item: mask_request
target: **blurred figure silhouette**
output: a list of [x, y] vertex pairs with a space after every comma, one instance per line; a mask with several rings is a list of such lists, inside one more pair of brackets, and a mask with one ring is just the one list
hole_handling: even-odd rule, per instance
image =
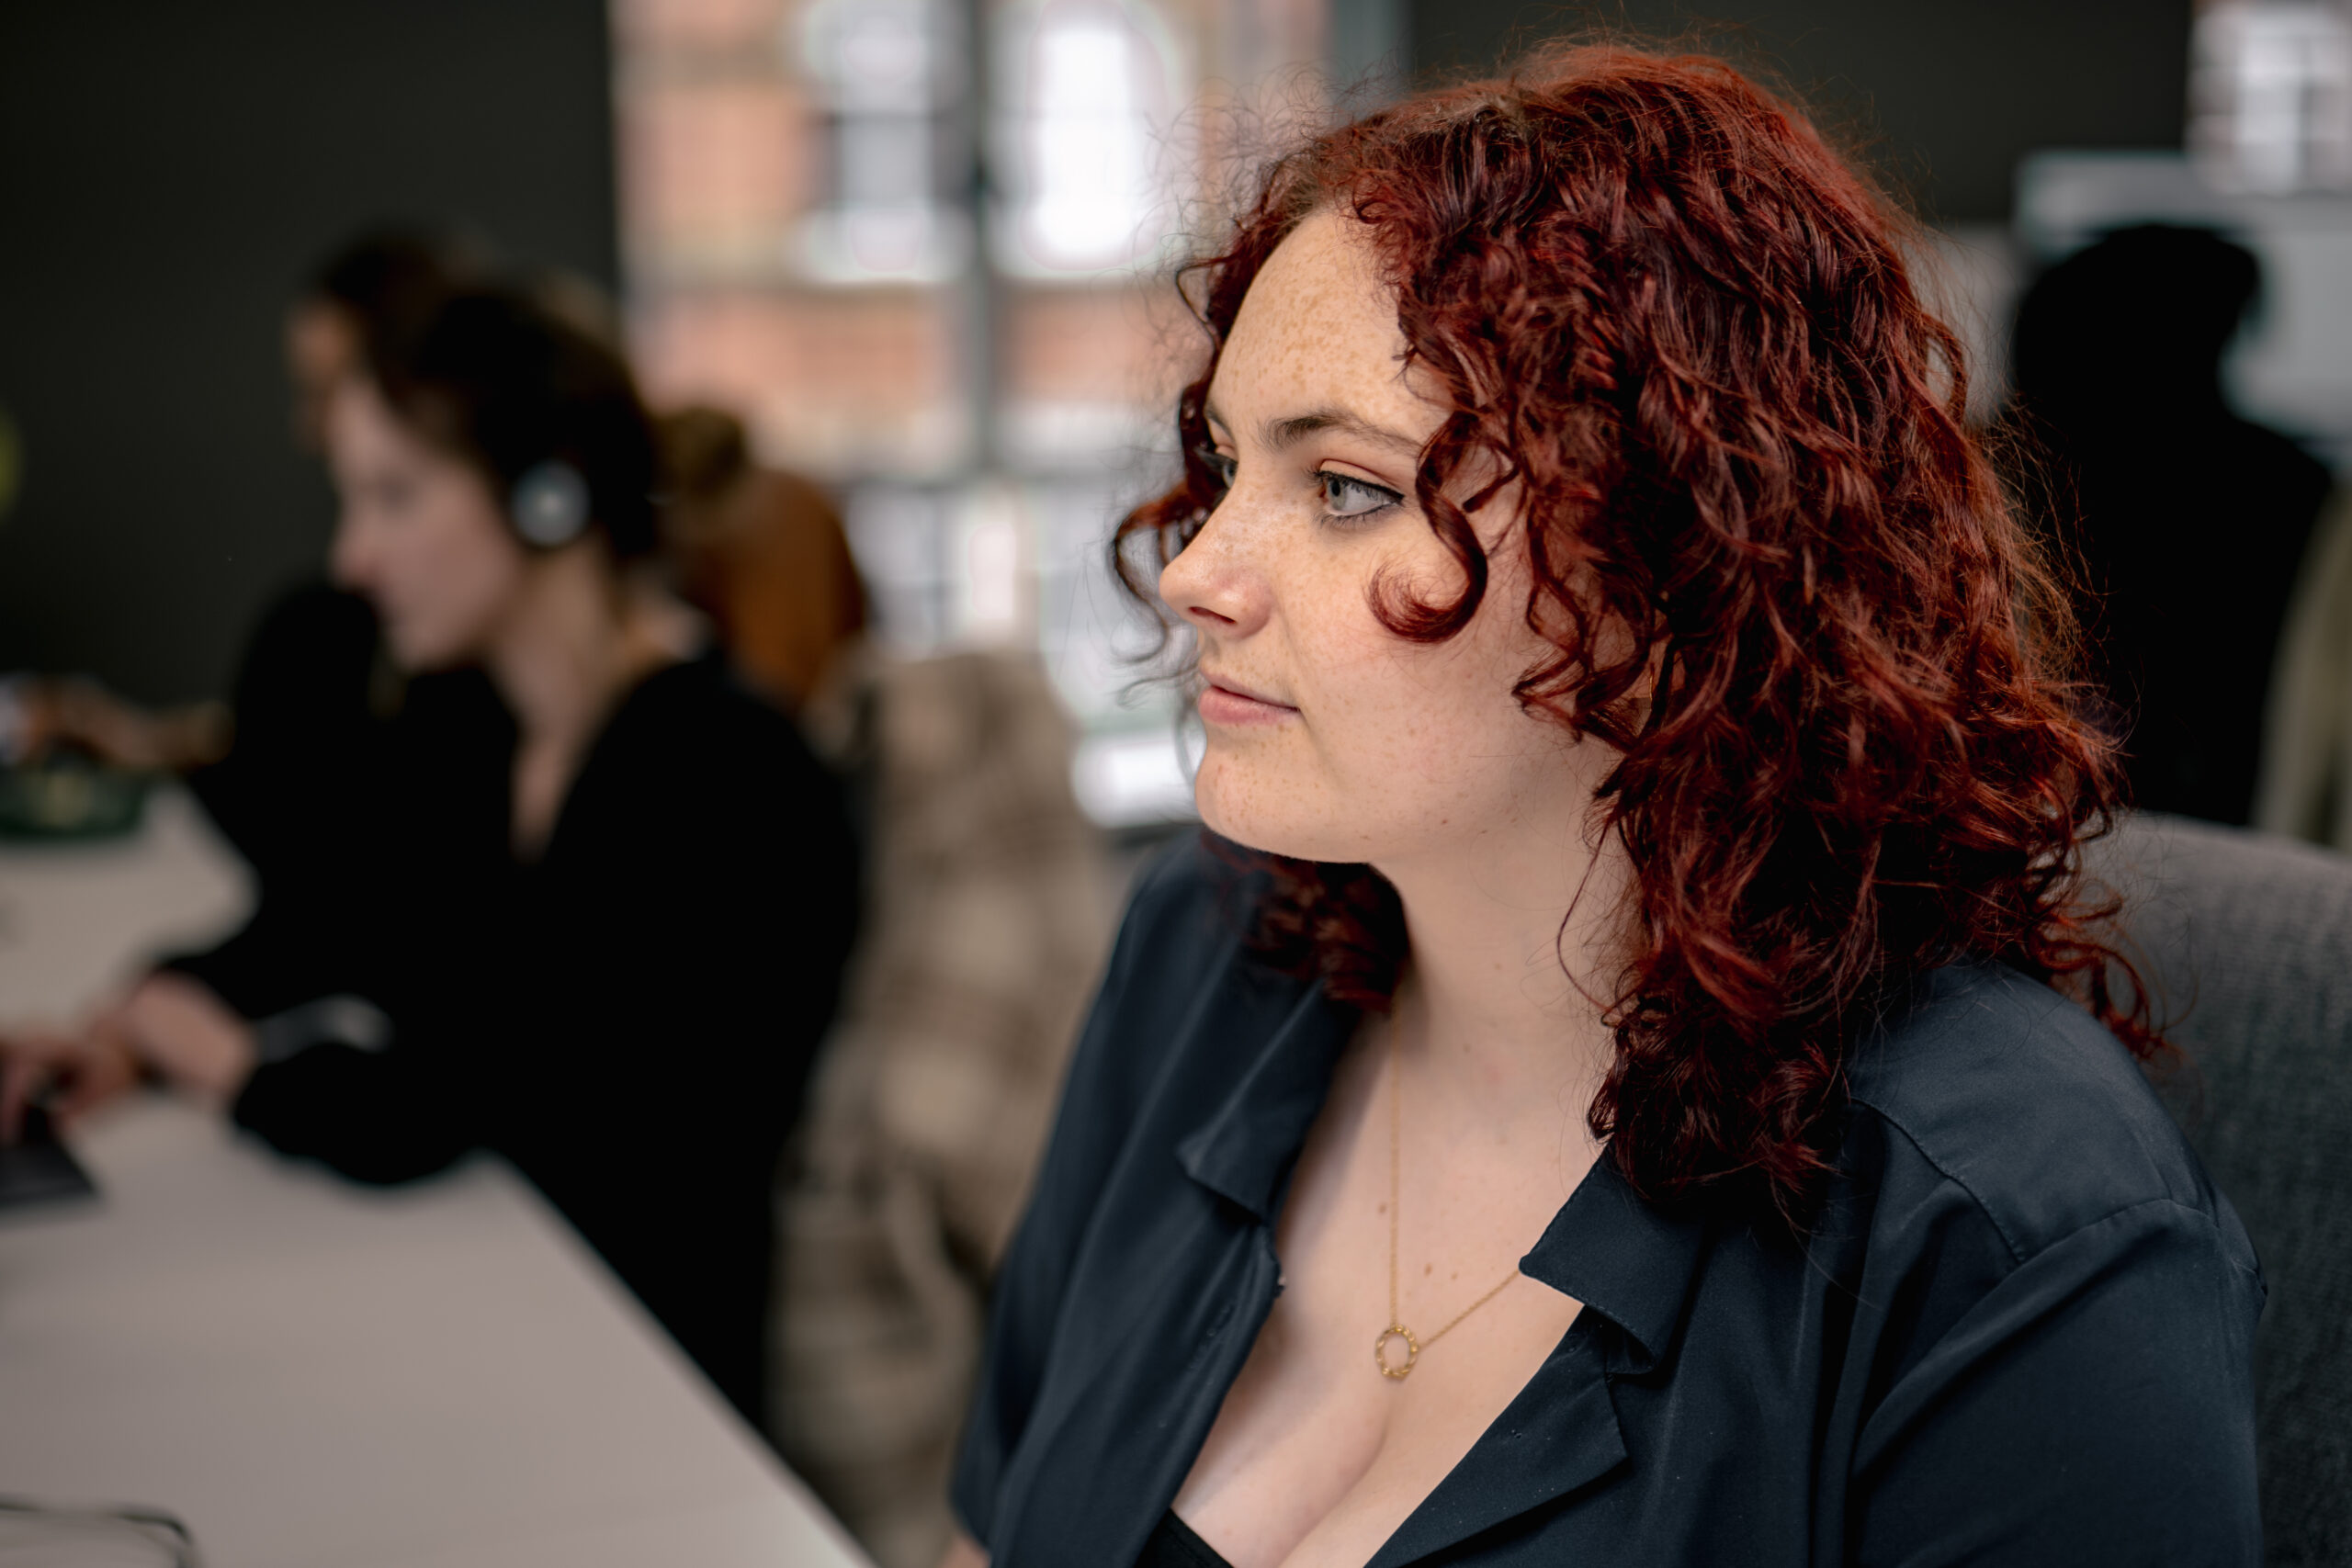
[[672, 498], [664, 517], [664, 536], [684, 596], [711, 617], [721, 640], [744, 675], [788, 711], [798, 712], [826, 685], [844, 650], [856, 649], [869, 621], [869, 605], [835, 507], [821, 489], [797, 475], [752, 464], [743, 426], [734, 416], [707, 406], [689, 406], [663, 416], [660, 428]]
[[836, 998], [857, 914], [857, 859], [839, 790], [789, 721], [693, 649], [694, 617], [634, 569], [656, 548], [654, 436], [625, 363], [604, 344], [520, 292], [454, 293], [415, 332], [365, 343], [366, 367], [330, 391], [322, 428], [343, 508], [333, 551], [336, 576], [375, 606], [390, 657], [410, 677], [366, 769], [331, 801], [349, 829], [300, 886], [269, 888], [252, 924], [226, 944], [152, 976], [78, 1037], [10, 1041], [0, 1121], [37, 1071], [61, 1077], [70, 1109], [120, 1087], [138, 1066], [156, 1073], [283, 1151], [379, 1183], [427, 1175], [477, 1146], [498, 1149], [540, 1187], [746, 1416], [758, 1421], [765, 1392], [775, 1169]]
[[2014, 376], [2021, 420], [2052, 461], [2060, 511], [2077, 513], [2097, 627], [2137, 807], [2237, 825], [2250, 820], [2262, 744], [2266, 700], [2290, 595], [2330, 480], [2325, 468], [2285, 436], [2239, 417], [2228, 405], [2221, 380], [2222, 358], [2260, 291], [2259, 266], [2251, 253], [2209, 231], [2153, 225], [2118, 230], [2051, 268], [2025, 294], [2012, 338]]
[[[340, 862], [325, 841], [349, 829], [343, 804], [353, 780], [371, 767], [384, 716], [398, 704], [401, 675], [381, 650], [377, 615], [364, 596], [331, 583], [322, 574], [296, 585], [270, 605], [246, 644], [231, 692], [233, 742], [220, 761], [191, 773], [190, 786], [226, 836], [252, 864], [265, 891]], [[293, 436], [302, 450], [325, 457], [327, 410], [338, 387], [420, 332], [454, 293], [488, 284], [495, 270], [488, 251], [461, 235], [390, 227], [356, 236], [323, 261], [287, 312], [284, 338]]]

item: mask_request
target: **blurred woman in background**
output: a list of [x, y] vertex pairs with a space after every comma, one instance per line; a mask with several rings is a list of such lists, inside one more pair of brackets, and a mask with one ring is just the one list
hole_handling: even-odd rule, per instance
[[625, 364], [597, 339], [520, 294], [479, 290], [451, 297], [415, 334], [368, 344], [367, 371], [337, 381], [323, 408], [323, 434], [344, 509], [333, 548], [335, 578], [373, 604], [393, 660], [412, 677], [373, 777], [336, 807], [364, 829], [346, 864], [300, 899], [272, 899], [239, 937], [153, 975], [77, 1040], [17, 1042], [17, 1093], [33, 1060], [65, 1077], [70, 1104], [84, 1104], [145, 1067], [279, 1148], [371, 1182], [413, 1179], [480, 1146], [504, 1153], [566, 1213], [741, 1410], [758, 1419], [772, 1253], [771, 1185], [856, 923], [856, 858], [838, 788], [786, 719], [694, 649], [695, 621], [637, 568], [655, 547], [653, 435]]
[[[377, 616], [364, 595], [330, 581], [322, 560], [314, 575], [288, 590], [266, 609], [243, 649], [230, 696], [232, 742], [225, 757], [189, 774], [190, 788], [225, 835], [254, 868], [264, 899], [315, 875], [336, 875], [355, 828], [338, 803], [374, 767], [386, 717], [400, 699], [401, 673], [385, 654]], [[334, 394], [347, 379], [367, 374], [370, 343], [391, 346], [414, 337], [455, 293], [487, 285], [494, 265], [486, 249], [455, 233], [386, 228], [361, 234], [322, 263], [286, 314], [284, 335], [292, 434], [304, 454], [324, 459]]]

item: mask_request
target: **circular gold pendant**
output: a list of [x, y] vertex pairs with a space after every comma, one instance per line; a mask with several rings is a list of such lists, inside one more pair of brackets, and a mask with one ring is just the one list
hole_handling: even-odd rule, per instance
[[[1411, 1331], [1399, 1324], [1393, 1323], [1376, 1337], [1374, 1348], [1375, 1363], [1383, 1377], [1399, 1382], [1408, 1376], [1417, 1362], [1420, 1348]], [[1391, 1340], [1402, 1340], [1406, 1349], [1405, 1359], [1399, 1363], [1391, 1363], [1387, 1348]]]

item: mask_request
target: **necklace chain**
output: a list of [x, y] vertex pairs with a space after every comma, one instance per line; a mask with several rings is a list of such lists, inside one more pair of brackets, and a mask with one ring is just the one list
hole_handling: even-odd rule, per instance
[[[1425, 1339], [1419, 1339], [1400, 1322], [1398, 1275], [1401, 1147], [1401, 1055], [1397, 1022], [1392, 1018], [1388, 1031], [1391, 1090], [1388, 1303], [1388, 1325], [1374, 1341], [1374, 1359], [1384, 1378], [1401, 1382], [1412, 1370], [1421, 1350], [1441, 1339], [1455, 1326], [1495, 1298], [1519, 1276], [1517, 1267]], [[1392, 1338], [1404, 1342], [1405, 1359], [1392, 1364], [1387, 1348]]]

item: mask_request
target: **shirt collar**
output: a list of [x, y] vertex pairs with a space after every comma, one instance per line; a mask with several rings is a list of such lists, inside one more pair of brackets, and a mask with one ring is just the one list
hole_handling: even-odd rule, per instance
[[1251, 1213], [1262, 1223], [1272, 1223], [1280, 1190], [1329, 1092], [1330, 1077], [1361, 1012], [1329, 999], [1320, 983], [1241, 986], [1200, 1014], [1193, 1029], [1258, 1034], [1264, 1043], [1244, 1060], [1233, 1088], [1215, 1111], [1178, 1145], [1179, 1162], [1192, 1179]]
[[1633, 1343], [1634, 1350], [1611, 1370], [1644, 1373], [1664, 1357], [1684, 1316], [1712, 1228], [1703, 1219], [1675, 1213], [1638, 1198], [1623, 1177], [1606, 1149], [1521, 1264], [1521, 1271], [1610, 1319]]
[[[1193, 1032], [1263, 1041], [1254, 1054], [1244, 1055], [1234, 1086], [1214, 1111], [1178, 1145], [1179, 1163], [1192, 1179], [1271, 1224], [1283, 1185], [1329, 1092], [1332, 1071], [1362, 1013], [1330, 999], [1319, 984], [1273, 982], [1260, 971], [1251, 983], [1234, 987], [1196, 1015]], [[1711, 1230], [1705, 1221], [1670, 1212], [1637, 1198], [1606, 1150], [1521, 1263], [1521, 1271], [1583, 1303], [1614, 1324], [1633, 1343], [1633, 1353], [1611, 1357], [1613, 1371], [1645, 1371], [1663, 1358], [1684, 1314]]]

